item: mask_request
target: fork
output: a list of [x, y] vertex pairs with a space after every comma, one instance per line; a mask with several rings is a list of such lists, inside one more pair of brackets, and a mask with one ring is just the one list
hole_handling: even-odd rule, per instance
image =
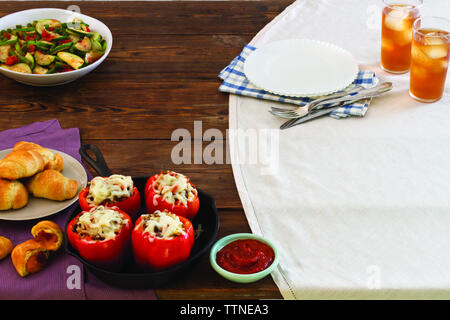
[[304, 112], [309, 112], [318, 104], [324, 101], [344, 96], [351, 94], [356, 93], [364, 89], [365, 88], [361, 85], [355, 87], [345, 91], [340, 91], [330, 95], [328, 95], [322, 98], [316, 99], [314, 99], [311, 101], [302, 106], [295, 106], [287, 104], [283, 105], [279, 107], [272, 106], [270, 111], [269, 112], [273, 111], [276, 112], [288, 112], [293, 111], [299, 109], [303, 109], [306, 111]]
[[312, 111], [323, 105], [329, 105], [330, 107], [337, 103], [349, 101], [351, 100], [354, 101], [375, 97], [380, 95], [391, 90], [392, 88], [392, 82], [385, 82], [367, 89], [354, 89], [341, 95], [336, 98], [330, 98], [328, 97], [317, 100], [311, 102], [305, 106], [298, 107], [294, 109], [282, 109], [273, 107], [268, 111], [272, 114], [279, 117], [289, 119], [299, 118], [308, 114]]
[[327, 108], [324, 108], [312, 111], [309, 113], [301, 117], [294, 118], [287, 121], [280, 126], [280, 129], [287, 129], [292, 127], [303, 123], [323, 116], [329, 114], [338, 109], [342, 107], [353, 103], [357, 101], [358, 100], [352, 100], [348, 101], [339, 103]]

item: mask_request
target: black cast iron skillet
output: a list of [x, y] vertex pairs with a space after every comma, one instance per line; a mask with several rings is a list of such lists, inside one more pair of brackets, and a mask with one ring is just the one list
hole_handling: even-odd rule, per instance
[[[126, 288], [154, 288], [163, 286], [172, 280], [184, 276], [193, 265], [202, 256], [209, 250], [217, 235], [219, 226], [219, 221], [217, 209], [215, 203], [215, 199], [201, 190], [197, 188], [200, 202], [200, 207], [198, 213], [192, 222], [196, 233], [196, 239], [189, 258], [185, 261], [162, 271], [144, 273], [138, 269], [132, 256], [130, 256], [123, 268], [118, 272], [113, 272], [99, 268], [83, 259], [71, 245], [65, 231], [65, 249], [67, 253], [75, 257], [79, 260], [91, 271], [101, 279], [111, 285]], [[84, 160], [101, 176], [108, 176], [112, 174], [106, 163], [100, 150], [93, 144], [83, 145], [80, 149], [80, 153]], [[149, 177], [133, 177], [134, 184], [140, 192], [142, 201], [141, 208], [141, 213], [145, 213], [145, 204], [144, 187]], [[77, 201], [76, 206], [67, 219], [65, 227], [67, 230], [67, 225], [75, 216], [82, 211]], [[88, 150], [95, 155], [95, 159], [90, 156], [87, 152]]]

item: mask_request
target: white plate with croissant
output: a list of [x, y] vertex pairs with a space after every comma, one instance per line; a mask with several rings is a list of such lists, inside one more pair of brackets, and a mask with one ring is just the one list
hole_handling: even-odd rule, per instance
[[17, 143], [13, 148], [0, 151], [0, 220], [30, 220], [45, 217], [61, 211], [77, 201], [79, 192], [87, 185], [87, 174], [81, 163], [74, 158], [60, 151], [45, 148], [34, 143], [21, 141]]

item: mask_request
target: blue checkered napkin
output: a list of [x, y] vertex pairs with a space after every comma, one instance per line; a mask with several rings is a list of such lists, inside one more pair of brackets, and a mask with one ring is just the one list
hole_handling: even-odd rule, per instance
[[[219, 89], [220, 91], [240, 95], [261, 99], [293, 104], [301, 106], [313, 100], [312, 98], [300, 97], [301, 98], [283, 96], [270, 93], [255, 86], [249, 82], [243, 71], [246, 58], [252, 52], [258, 48], [249, 45], [246, 45], [240, 55], [233, 59], [233, 61], [225, 68], [220, 72], [219, 76], [223, 81]], [[366, 113], [370, 103], [370, 98], [351, 105], [340, 107], [329, 115], [335, 118], [339, 118], [353, 116], [364, 116]], [[378, 82], [374, 72], [370, 71], [360, 71], [352, 86], [361, 85], [365, 87], [370, 87], [374, 85]]]

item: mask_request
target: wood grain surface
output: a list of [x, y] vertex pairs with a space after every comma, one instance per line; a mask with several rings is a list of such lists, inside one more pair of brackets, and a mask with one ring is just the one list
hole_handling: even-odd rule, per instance
[[[78, 5], [83, 13], [103, 21], [113, 32], [114, 45], [108, 58], [95, 71], [75, 82], [62, 86], [43, 88], [23, 85], [0, 76], [0, 131], [54, 118], [59, 120], [63, 128], [76, 127], [80, 129], [82, 143], [94, 143], [100, 148], [113, 172], [134, 176], [155, 174], [163, 169], [170, 169], [187, 174], [196, 185], [216, 198], [220, 216], [219, 238], [232, 233], [251, 231], [248, 227], [229, 164], [174, 164], [171, 158], [172, 149], [178, 142], [170, 140], [174, 130], [184, 128], [194, 134], [194, 121], [201, 121], [203, 132], [210, 128], [220, 129], [224, 136], [228, 125], [228, 95], [218, 92], [220, 82], [216, 75], [242, 50], [243, 45], [250, 41], [256, 33], [294, 1], [290, 0], [244, 1], [96, 2], [57, 2], [39, 1], [1, 2], [0, 16], [26, 9], [51, 7], [64, 8], [72, 4]], [[209, 265], [208, 257], [204, 256], [183, 279], [177, 280], [156, 291], [159, 299], [276, 299], [282, 297], [270, 276], [253, 284], [236, 284], [221, 278]], [[210, 142], [196, 141], [205, 146]]]

